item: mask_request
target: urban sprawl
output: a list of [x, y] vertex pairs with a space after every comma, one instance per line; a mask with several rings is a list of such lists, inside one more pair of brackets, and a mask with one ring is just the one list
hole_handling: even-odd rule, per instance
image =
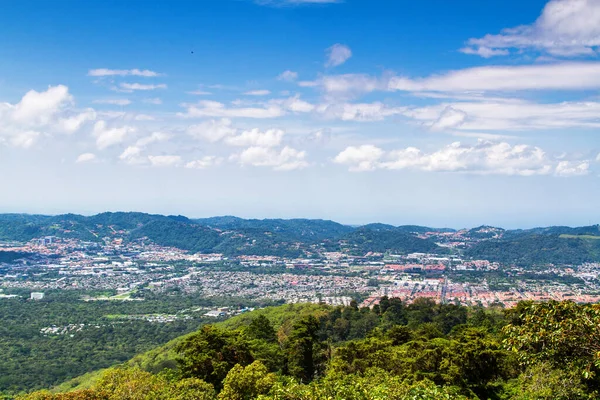
[[[532, 269], [481, 260], [468, 260], [453, 256], [420, 253], [396, 254], [369, 252], [359, 257], [343, 252], [322, 252], [311, 258], [290, 258], [252, 255], [225, 257], [221, 254], [195, 254], [175, 248], [159, 246], [145, 239], [128, 242], [114, 236], [97, 243], [53, 237], [44, 237], [25, 243], [1, 243], [0, 250], [36, 254], [29, 257], [0, 265], [0, 299], [15, 297], [14, 290], [29, 291], [31, 300], [43, 300], [45, 290], [107, 291], [111, 293], [97, 296], [83, 295], [81, 301], [144, 301], [143, 293], [149, 291], [157, 294], [176, 291], [185, 294], [209, 298], [229, 296], [251, 300], [270, 300], [291, 303], [308, 302], [347, 306], [353, 298], [360, 298], [360, 306], [371, 307], [383, 296], [399, 298], [409, 303], [420, 297], [431, 298], [438, 302], [488, 306], [495, 304], [510, 307], [523, 300], [572, 300], [578, 302], [595, 302], [600, 300], [600, 285], [597, 279], [600, 263], [589, 263], [578, 265], [548, 265]], [[424, 236], [439, 236], [446, 247], [459, 246], [465, 238], [458, 232], [433, 232]], [[218, 317], [222, 312], [218, 310], [206, 314]]]

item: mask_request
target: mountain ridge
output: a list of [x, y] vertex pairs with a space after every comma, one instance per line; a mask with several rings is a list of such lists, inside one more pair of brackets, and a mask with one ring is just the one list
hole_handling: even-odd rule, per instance
[[[165, 215], [136, 212], [105, 212], [89, 216], [74, 214], [49, 215], [31, 214], [0, 214], [0, 240], [23, 242], [46, 236], [52, 236], [97, 242], [107, 238], [121, 238], [127, 241], [140, 240], [146, 238], [159, 245], [200, 253], [219, 253], [228, 256], [251, 255], [267, 255], [287, 257], [304, 257], [317, 255], [324, 251], [344, 251], [350, 254], [360, 256], [370, 252], [405, 254], [409, 253], [462, 254], [469, 258], [478, 258], [510, 263], [575, 263], [600, 261], [600, 240], [591, 240], [600, 237], [600, 225], [577, 227], [553, 226], [527, 229], [511, 230], [485, 225], [469, 229], [434, 228], [416, 225], [394, 225], [375, 223], [354, 227], [329, 220], [317, 219], [245, 219], [233, 216], [225, 216], [193, 219], [180, 215]], [[464, 244], [457, 247], [442, 245], [444, 240]]]

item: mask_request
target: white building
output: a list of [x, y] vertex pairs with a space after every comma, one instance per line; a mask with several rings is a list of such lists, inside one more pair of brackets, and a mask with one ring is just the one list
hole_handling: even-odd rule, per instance
[[42, 300], [44, 297], [45, 296], [43, 292], [32, 292], [30, 298], [32, 300]]

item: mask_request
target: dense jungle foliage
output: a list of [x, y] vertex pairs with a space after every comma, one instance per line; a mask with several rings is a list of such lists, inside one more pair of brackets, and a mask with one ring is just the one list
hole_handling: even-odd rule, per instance
[[579, 305], [571, 302], [521, 303], [513, 310], [469, 308], [451, 304], [437, 304], [428, 299], [420, 299], [408, 305], [397, 299], [382, 298], [380, 304], [372, 309], [358, 309], [355, 305], [334, 308], [320, 305], [289, 305], [257, 311], [213, 325], [205, 325], [200, 330], [136, 358], [120, 367], [111, 369], [65, 393], [38, 392], [22, 396], [19, 400], [197, 399], [349, 399], [515, 399], [594, 399], [600, 392], [600, 305]]

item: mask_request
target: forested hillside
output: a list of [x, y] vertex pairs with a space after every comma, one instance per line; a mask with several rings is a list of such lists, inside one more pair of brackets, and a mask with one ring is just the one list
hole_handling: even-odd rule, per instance
[[398, 299], [383, 298], [374, 309], [359, 309], [355, 306], [334, 308], [318, 305], [289, 305], [261, 310], [217, 324], [204, 326], [198, 332], [179, 338], [165, 346], [135, 358], [129, 363], [94, 376], [89, 380], [73, 381], [79, 386], [66, 393], [39, 392], [23, 396], [19, 400], [134, 399], [345, 399], [349, 400], [392, 399], [591, 399], [598, 398], [600, 386], [600, 306], [570, 303], [521, 303], [513, 310], [470, 308], [448, 304], [438, 304], [422, 298], [407, 306]]
[[[369, 252], [405, 254], [416, 252], [442, 254], [455, 253], [469, 258], [519, 264], [537, 264], [541, 263], [574, 264], [600, 261], [600, 229], [598, 225], [577, 228], [561, 227], [536, 228], [527, 230], [507, 230], [486, 226], [460, 231], [411, 225], [395, 226], [376, 223], [358, 227], [353, 227], [326, 220], [294, 219], [286, 220], [279, 219], [249, 220], [233, 217], [217, 217], [193, 220], [182, 216], [165, 216], [131, 212], [101, 213], [90, 217], [71, 214], [52, 216], [13, 214], [0, 214], [0, 241], [27, 241], [45, 236], [52, 236], [96, 242], [113, 237], [131, 241], [145, 238], [159, 245], [175, 247], [193, 252], [220, 253], [227, 256], [250, 255], [269, 255], [287, 257], [317, 256], [321, 251], [341, 251], [360, 256]], [[446, 232], [455, 235], [454, 239], [445, 237]], [[448, 241], [453, 246], [446, 246], [442, 241]], [[455, 248], [457, 242], [462, 244]]]

